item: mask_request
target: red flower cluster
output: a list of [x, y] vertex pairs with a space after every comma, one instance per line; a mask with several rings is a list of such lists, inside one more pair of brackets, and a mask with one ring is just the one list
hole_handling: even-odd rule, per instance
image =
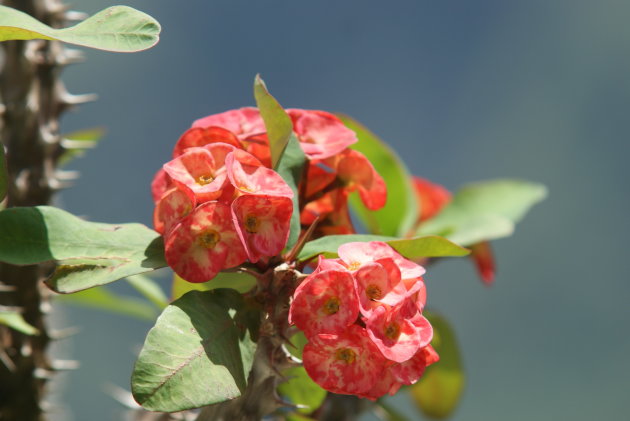
[[280, 253], [286, 244], [293, 207], [293, 192], [279, 174], [269, 168], [269, 152], [264, 126], [257, 110], [243, 109], [208, 117], [194, 123], [193, 127], [184, 133], [175, 146], [172, 160], [165, 164], [153, 180], [152, 189], [155, 202], [154, 222], [155, 230], [164, 235], [166, 260], [178, 275], [189, 282], [204, 282], [213, 278], [219, 271], [239, 265], [248, 259], [252, 262]]
[[[257, 108], [242, 108], [198, 119], [180, 138], [174, 147], [173, 160], [165, 164], [155, 177], [152, 186], [155, 204], [154, 229], [165, 236], [165, 252], [167, 261], [177, 274], [191, 282], [204, 282], [210, 280], [221, 270], [239, 265], [247, 259], [253, 263], [281, 252], [287, 241], [293, 205], [291, 189], [271, 167], [270, 149], [264, 122]], [[347, 198], [351, 191], [358, 190], [368, 209], [378, 209], [384, 205], [386, 197], [385, 183], [363, 155], [347, 148], [357, 141], [356, 135], [332, 114], [320, 111], [289, 109], [288, 113], [308, 162], [308, 168], [299, 191], [304, 192], [301, 222], [306, 228], [319, 216], [322, 233], [347, 233], [353, 231], [348, 213]]]
[[385, 243], [380, 242], [358, 243], [343, 244], [338, 250], [339, 259], [320, 259], [316, 270], [304, 280], [296, 290], [290, 307], [289, 320], [304, 332], [309, 341], [303, 352], [304, 367], [311, 377], [323, 388], [335, 393], [356, 395], [374, 400], [387, 393], [394, 394], [404, 384], [413, 384], [420, 378], [427, 366], [437, 361], [439, 357], [430, 344], [433, 334], [432, 327], [422, 313], [426, 300], [426, 292], [423, 278], [424, 268], [404, 258]]

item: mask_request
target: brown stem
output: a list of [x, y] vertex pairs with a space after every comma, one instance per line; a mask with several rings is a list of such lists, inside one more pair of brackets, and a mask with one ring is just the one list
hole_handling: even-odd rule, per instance
[[[62, 185], [56, 177], [56, 160], [60, 153], [59, 116], [70, 104], [71, 98], [58, 76], [67, 62], [68, 52], [57, 42], [34, 40], [1, 42], [0, 98], [2, 114], [0, 120], [0, 143], [6, 147], [9, 179], [6, 207], [43, 205], [48, 204], [53, 194]], [[0, 349], [3, 357], [0, 361], [0, 419], [6, 421], [31, 421], [44, 419], [42, 406], [46, 381], [55, 371], [45, 352], [50, 339], [45, 322], [45, 315], [49, 305], [49, 295], [40, 280], [51, 270], [50, 265], [18, 267], [0, 263], [0, 305], [20, 307], [23, 318], [40, 332], [30, 337], [0, 324]], [[18, 9], [53, 27], [65, 26], [66, 10], [59, 0], [0, 0], [4, 5]]]

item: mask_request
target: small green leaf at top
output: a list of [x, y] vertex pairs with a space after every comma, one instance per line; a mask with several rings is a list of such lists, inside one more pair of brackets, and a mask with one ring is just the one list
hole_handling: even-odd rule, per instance
[[116, 52], [134, 52], [147, 49], [155, 45], [159, 41], [160, 25], [154, 18], [133, 8], [125, 6], [113, 6], [102, 11], [71, 27], [60, 29], [56, 29], [44, 24], [27, 14], [6, 6], [0, 6], [0, 41], [41, 39], [48, 40], [55, 40], [86, 47]]
[[277, 171], [280, 175], [293, 191], [293, 212], [290, 224], [290, 231], [287, 243], [285, 248], [290, 249], [295, 245], [298, 240], [301, 229], [300, 220], [299, 197], [298, 187], [303, 174], [306, 158], [302, 149], [296, 136], [292, 133], [285, 149], [280, 158]]
[[55, 291], [62, 293], [70, 293], [115, 281], [129, 276], [148, 272], [166, 266], [162, 237], [152, 230], [141, 224], [122, 224], [118, 225], [87, 222], [61, 209], [45, 206], [33, 207], [11, 208], [0, 211], [0, 261], [17, 265], [28, 265], [57, 260], [58, 265], [51, 278], [45, 282]]
[[430, 257], [465, 256], [471, 252], [467, 249], [462, 247], [444, 238], [436, 236], [428, 236], [405, 239], [400, 239], [395, 237], [372, 235], [352, 234], [350, 235], [333, 235], [322, 237], [316, 240], [306, 243], [298, 257], [299, 260], [305, 261], [313, 258], [320, 254], [327, 258], [334, 258], [338, 256], [337, 251], [339, 247], [343, 244], [351, 242], [359, 242], [380, 241], [388, 244], [404, 257], [413, 260], [421, 258]]
[[165, 412], [173, 412], [196, 408], [240, 397], [245, 390], [248, 376], [252, 366], [256, 345], [251, 340], [247, 331], [239, 328], [230, 316], [229, 308], [224, 303], [224, 297], [214, 291], [191, 291], [169, 305], [159, 317], [154, 327], [149, 331], [142, 350], [135, 365], [132, 377], [132, 393], [137, 402], [147, 410]]
[[257, 74], [254, 84], [254, 95], [257, 105], [266, 128], [271, 154], [272, 167], [276, 169], [286, 146], [293, 132], [293, 125], [291, 119], [282, 107], [277, 101], [269, 92], [263, 80]]
[[475, 183], [464, 187], [455, 194], [451, 202], [436, 216], [420, 225], [415, 235], [438, 235], [443, 236], [456, 243], [465, 246], [469, 246], [482, 241], [487, 241], [509, 236], [513, 233], [515, 224], [521, 220], [531, 207], [545, 198], [548, 193], [544, 185], [518, 180], [501, 179]]
[[7, 166], [4, 149], [4, 147], [0, 142], [0, 202], [2, 202], [6, 196], [8, 188], [8, 175]]
[[424, 315], [430, 322], [433, 327], [434, 333], [432, 344], [440, 357], [438, 362], [428, 367], [419, 381], [408, 389], [413, 400], [420, 410], [429, 417], [440, 419], [446, 419], [451, 415], [459, 403], [464, 388], [465, 378], [459, 349], [453, 329], [444, 317], [425, 311]]
[[337, 115], [346, 126], [355, 132], [359, 141], [349, 147], [364, 154], [384, 180], [387, 187], [387, 201], [384, 207], [376, 211], [371, 211], [366, 208], [357, 194], [350, 195], [350, 201], [351, 205], [364, 225], [374, 234], [393, 236], [404, 236], [411, 230], [419, 214], [419, 210], [414, 189], [411, 183], [411, 176], [404, 163], [390, 147], [382, 140], [357, 121], [346, 115]]

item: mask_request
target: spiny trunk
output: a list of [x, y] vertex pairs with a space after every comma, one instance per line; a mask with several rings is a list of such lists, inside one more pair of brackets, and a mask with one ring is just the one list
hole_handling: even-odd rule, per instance
[[[78, 60], [80, 55], [56, 42], [34, 40], [1, 42], [0, 103], [0, 142], [5, 146], [9, 177], [8, 194], [5, 205], [9, 207], [43, 205], [48, 204], [52, 196], [63, 184], [56, 169], [56, 162], [63, 149], [59, 128], [59, 115], [75, 102], [76, 97], [68, 94], [59, 78], [60, 73], [64, 66]], [[20, 311], [25, 320], [40, 331], [37, 335], [27, 336], [0, 324], [0, 421], [23, 421], [44, 420], [44, 407], [43, 403], [46, 381], [56, 369], [45, 353], [50, 337], [46, 327], [45, 315], [49, 306], [49, 295], [41, 280], [51, 269], [50, 265], [18, 267], [0, 263], [0, 305]], [[53, 27], [64, 27], [68, 16], [65, 8], [59, 0], [0, 0], [2, 4], [20, 10]]]

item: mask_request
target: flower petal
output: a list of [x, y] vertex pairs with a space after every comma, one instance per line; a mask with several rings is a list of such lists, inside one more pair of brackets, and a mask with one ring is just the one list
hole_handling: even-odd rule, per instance
[[286, 109], [293, 122], [294, 126], [294, 130], [299, 139], [303, 150], [308, 159], [323, 159], [336, 155], [345, 149], [350, 145], [358, 141], [355, 133], [346, 127], [338, 118], [331, 114], [323, 111], [292, 109]]
[[359, 311], [359, 305], [354, 288], [354, 280], [348, 271], [326, 270], [309, 275], [296, 290], [289, 310], [289, 322], [295, 325], [304, 332], [308, 338], [318, 334], [331, 333], [341, 333], [356, 321]]
[[208, 202], [199, 206], [172, 229], [165, 239], [165, 255], [167, 263], [181, 278], [194, 283], [205, 282], [213, 278], [221, 270], [239, 265], [246, 260], [246, 254], [234, 227], [229, 206], [216, 202]]
[[323, 334], [313, 336], [304, 348], [303, 357], [304, 367], [311, 378], [323, 388], [334, 393], [345, 394], [362, 394], [372, 389], [380, 377], [386, 362], [374, 345], [369, 339], [364, 329], [356, 325], [352, 325], [343, 332], [337, 335]]
[[253, 263], [257, 262], [261, 256], [271, 257], [280, 253], [286, 244], [288, 238], [293, 207], [293, 203], [290, 198], [278, 196], [260, 195], [243, 195], [232, 201], [232, 212], [237, 232], [247, 252], [249, 259]]

